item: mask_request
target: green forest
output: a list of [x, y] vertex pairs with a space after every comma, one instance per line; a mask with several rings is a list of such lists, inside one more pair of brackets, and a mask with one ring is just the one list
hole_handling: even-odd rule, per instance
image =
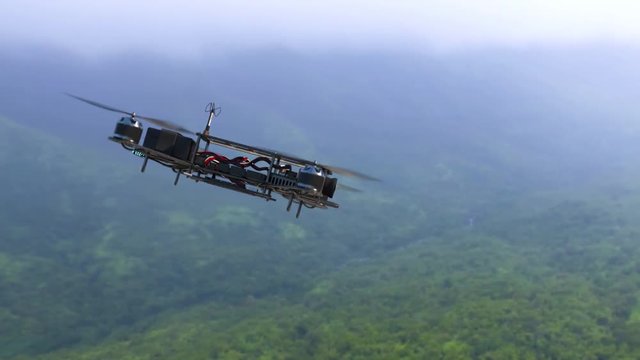
[[[0, 120], [1, 215], [0, 220], [0, 359], [307, 359], [636, 359], [640, 358], [640, 226], [640, 186], [632, 170], [584, 182], [581, 186], [535, 187], [531, 182], [508, 190], [501, 181], [470, 182], [465, 179], [491, 172], [494, 179], [508, 178], [508, 168], [501, 174], [453, 156], [426, 158], [420, 187], [400, 191], [385, 182], [366, 192], [343, 196], [344, 207], [334, 212], [306, 213], [299, 221], [282, 210], [282, 200], [275, 206], [194, 184], [172, 187], [172, 176], [158, 169], [140, 175], [135, 157], [113, 158], [97, 151], [69, 146], [68, 142], [7, 120]], [[522, 159], [512, 154], [501, 158], [519, 164]]]

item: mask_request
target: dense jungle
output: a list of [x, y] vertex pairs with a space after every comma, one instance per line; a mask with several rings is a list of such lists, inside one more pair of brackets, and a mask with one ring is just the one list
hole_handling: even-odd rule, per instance
[[[63, 51], [43, 48], [0, 53], [0, 204], [0, 359], [523, 359], [640, 359], [640, 110], [637, 106], [640, 51], [623, 47], [571, 49], [489, 50], [454, 55], [378, 54], [303, 55], [285, 50], [263, 50], [182, 62], [155, 57], [82, 59]], [[340, 210], [304, 210], [300, 219], [284, 211], [286, 200], [269, 203], [185, 180], [173, 187], [173, 174], [157, 165], [140, 174], [141, 160], [107, 140], [119, 116], [86, 106], [63, 95], [66, 91], [199, 129], [205, 122], [204, 106], [213, 95], [224, 111], [213, 125], [216, 135], [357, 169], [382, 179], [371, 183], [340, 178], [343, 183], [363, 189], [362, 193], [337, 192]]]

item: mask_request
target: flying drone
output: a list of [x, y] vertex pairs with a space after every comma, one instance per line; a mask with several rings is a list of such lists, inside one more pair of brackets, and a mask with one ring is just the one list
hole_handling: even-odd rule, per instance
[[[243, 144], [213, 136], [209, 133], [213, 119], [220, 114], [220, 108], [209, 102], [206, 110], [208, 117], [204, 131], [195, 133], [181, 126], [169, 121], [153, 118], [122, 110], [71, 94], [66, 95], [102, 109], [126, 115], [117, 122], [113, 135], [108, 139], [120, 144], [123, 148], [144, 159], [141, 170], [145, 172], [149, 159], [169, 168], [176, 174], [174, 186], [182, 176], [195, 181], [205, 183], [275, 202], [272, 193], [276, 192], [289, 201], [286, 208], [289, 212], [293, 205], [297, 205], [296, 218], [299, 217], [303, 206], [307, 208], [339, 208], [338, 204], [330, 200], [338, 187], [350, 191], [359, 191], [345, 185], [338, 186], [338, 179], [331, 176], [335, 174], [354, 177], [366, 180], [377, 181], [373, 177], [347, 169], [323, 164], [293, 156], [277, 151]], [[238, 151], [254, 157], [240, 156], [230, 158], [210, 149], [212, 145]], [[140, 119], [160, 128], [148, 127], [140, 145], [144, 130]]]

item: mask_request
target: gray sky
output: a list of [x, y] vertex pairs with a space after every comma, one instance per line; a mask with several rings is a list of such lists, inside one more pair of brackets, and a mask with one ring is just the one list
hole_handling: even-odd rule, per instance
[[176, 57], [196, 56], [212, 49], [222, 51], [270, 46], [286, 47], [304, 51], [327, 51], [339, 49], [408, 49], [422, 51], [450, 52], [487, 47], [515, 47], [580, 44], [593, 42], [606, 43], [640, 44], [640, 1], [636, 0], [471, 0], [377, 1], [296, 0], [260, 1], [237, 0], [224, 2], [197, 0], [176, 1], [158, 0], [120, 0], [98, 1], [74, 0], [0, 0], [0, 43], [23, 44], [46, 44], [63, 47], [81, 54], [94, 56], [140, 48]]

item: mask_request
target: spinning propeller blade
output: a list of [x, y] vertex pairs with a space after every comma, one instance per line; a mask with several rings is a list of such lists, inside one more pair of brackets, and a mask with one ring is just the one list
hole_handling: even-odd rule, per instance
[[284, 152], [278, 151], [273, 149], [254, 147], [257, 149], [264, 151], [278, 154], [290, 160], [300, 163], [311, 165], [315, 165], [323, 168], [337, 174], [344, 176], [358, 178], [362, 180], [375, 181], [380, 181], [379, 179], [365, 174], [363, 173], [348, 169], [324, 164], [317, 164], [311, 161], [302, 159]]
[[110, 111], [127, 115], [132, 116], [134, 116], [134, 113], [131, 113], [123, 110], [117, 109], [107, 105], [103, 104], [87, 99], [68, 93], [65, 93], [66, 95], [94, 106]]
[[168, 129], [179, 132], [195, 135], [196, 134], [192, 131], [174, 123], [166, 120], [157, 119], [149, 117], [136, 115], [136, 117], [147, 121], [154, 124], [162, 127]]
[[352, 170], [340, 167], [331, 166], [323, 164], [318, 165], [330, 171], [333, 173], [345, 176], [357, 178], [364, 180], [373, 181], [380, 181], [380, 179]]
[[132, 112], [129, 112], [122, 110], [94, 101], [77, 96], [69, 93], [64, 93], [71, 97], [94, 106], [110, 111], [127, 115], [133, 118], [137, 118], [145, 120], [151, 123], [164, 128], [178, 132], [186, 133], [188, 134], [195, 135], [195, 133], [181, 126], [169, 121], [143, 116], [138, 115]]
[[339, 183], [338, 182], [337, 186], [340, 190], [344, 190], [349, 192], [360, 193], [362, 192], [362, 190], [346, 185]]

